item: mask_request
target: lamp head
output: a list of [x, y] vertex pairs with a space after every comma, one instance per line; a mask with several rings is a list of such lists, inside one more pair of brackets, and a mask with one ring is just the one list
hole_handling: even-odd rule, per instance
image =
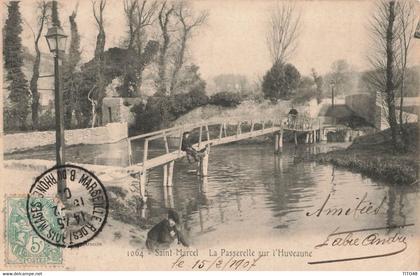
[[64, 52], [66, 47], [67, 36], [64, 32], [62, 28], [59, 26], [53, 25], [53, 26], [49, 28], [47, 33], [45, 36], [47, 40], [48, 46], [51, 52], [55, 53]]

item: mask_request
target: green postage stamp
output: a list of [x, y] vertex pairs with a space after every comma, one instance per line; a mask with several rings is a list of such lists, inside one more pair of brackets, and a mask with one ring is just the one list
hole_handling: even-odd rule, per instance
[[62, 264], [63, 259], [62, 248], [56, 246], [48, 243], [38, 236], [29, 223], [26, 210], [26, 204], [27, 200], [26, 196], [8, 196], [6, 199], [5, 234], [5, 256], [7, 264], [38, 264], [42, 265], [49, 264]]

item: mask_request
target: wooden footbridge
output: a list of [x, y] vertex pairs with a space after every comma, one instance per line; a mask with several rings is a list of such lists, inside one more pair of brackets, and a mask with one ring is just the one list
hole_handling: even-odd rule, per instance
[[[145, 187], [147, 180], [148, 171], [160, 167], [163, 169], [163, 186], [168, 187], [173, 185], [172, 177], [173, 179], [174, 162], [186, 156], [185, 152], [181, 150], [183, 135], [187, 131], [191, 133], [191, 139], [197, 142], [192, 146], [197, 150], [205, 149], [203, 156], [198, 164], [197, 174], [203, 177], [207, 176], [209, 159], [210, 147], [225, 144], [269, 134], [275, 134], [274, 145], [274, 151], [281, 154], [283, 146], [283, 133], [286, 131], [293, 131], [295, 143], [297, 144], [297, 133], [306, 133], [306, 143], [314, 143], [321, 140], [321, 127], [318, 119], [314, 119], [303, 116], [290, 118], [249, 120], [230, 118], [232, 119], [221, 121], [209, 121], [193, 124], [179, 126], [148, 133], [128, 138], [128, 144], [129, 171], [138, 175], [139, 179], [141, 196], [146, 200]], [[163, 150], [157, 154], [149, 149], [151, 143], [158, 144]], [[144, 146], [139, 153], [133, 149], [133, 141], [139, 141]], [[152, 152], [155, 156], [150, 156]]]

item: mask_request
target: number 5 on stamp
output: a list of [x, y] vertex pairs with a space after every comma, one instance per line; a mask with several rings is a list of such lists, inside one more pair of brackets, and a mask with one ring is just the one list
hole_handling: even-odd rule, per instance
[[29, 222], [26, 212], [26, 196], [11, 196], [6, 198], [5, 234], [6, 240], [6, 245], [5, 256], [7, 264], [24, 264], [28, 265], [61, 264], [63, 260], [62, 255], [62, 248], [50, 244], [46, 242], [34, 231]]

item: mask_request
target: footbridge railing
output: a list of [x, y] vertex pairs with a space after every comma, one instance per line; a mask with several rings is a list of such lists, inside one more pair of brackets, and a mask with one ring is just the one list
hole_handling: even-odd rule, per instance
[[212, 146], [230, 143], [263, 135], [275, 133], [275, 151], [280, 153], [283, 145], [283, 130], [291, 130], [295, 132], [295, 141], [297, 131], [306, 131], [316, 139], [315, 129], [318, 129], [317, 121], [304, 117], [298, 117], [293, 118], [262, 118], [254, 119], [234, 118], [234, 117], [222, 120], [211, 120], [190, 124], [182, 125], [148, 133], [130, 137], [128, 139], [128, 156], [129, 170], [134, 172], [139, 173], [140, 189], [143, 197], [145, 197], [145, 187], [148, 170], [159, 167], [163, 167], [163, 186], [172, 186], [172, 179], [174, 167], [174, 161], [185, 156], [185, 152], [181, 150], [183, 135], [186, 132], [190, 132], [190, 139], [195, 142], [193, 146], [196, 150], [201, 150], [205, 148], [204, 155], [200, 160], [197, 171], [200, 176], [206, 176], [208, 171], [208, 159], [210, 148], [210, 144]]

